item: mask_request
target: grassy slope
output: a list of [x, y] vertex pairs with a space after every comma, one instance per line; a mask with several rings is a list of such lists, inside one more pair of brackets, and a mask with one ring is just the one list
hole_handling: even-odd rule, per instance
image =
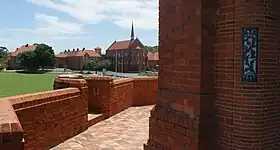
[[1, 73], [0, 71], [0, 97], [14, 96], [15, 95], [31, 93], [46, 91], [54, 89], [53, 88], [53, 82], [56, 76], [56, 74], [28, 74], [8, 73]]

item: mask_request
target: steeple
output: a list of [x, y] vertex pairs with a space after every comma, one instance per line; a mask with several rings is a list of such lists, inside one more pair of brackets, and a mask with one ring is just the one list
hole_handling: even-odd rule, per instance
[[133, 22], [132, 22], [131, 35], [131, 40], [134, 40], [134, 31]]

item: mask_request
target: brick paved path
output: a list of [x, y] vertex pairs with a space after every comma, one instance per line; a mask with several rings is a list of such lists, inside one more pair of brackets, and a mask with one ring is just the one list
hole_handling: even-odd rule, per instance
[[148, 133], [149, 127], [149, 121], [150, 111], [153, 106], [144, 106], [142, 107], [132, 107], [106, 120], [100, 122], [90, 127], [84, 132], [70, 139], [51, 149], [52, 150], [143, 150], [143, 144], [147, 142], [149, 131]]

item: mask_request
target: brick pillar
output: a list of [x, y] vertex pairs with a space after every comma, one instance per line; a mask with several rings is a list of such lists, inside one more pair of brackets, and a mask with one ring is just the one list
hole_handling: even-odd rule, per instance
[[[252, 149], [256, 150], [263, 149], [280, 149], [279, 128], [280, 101], [279, 99], [280, 93], [279, 89], [280, 67], [279, 61], [280, 47], [280, 0], [269, 0], [259, 1], [255, 0], [247, 1], [236, 0], [234, 1], [217, 1], [219, 7], [216, 12], [217, 18], [216, 26], [217, 40], [214, 47], [215, 57], [214, 67], [215, 72], [216, 104], [219, 126], [218, 149], [232, 149], [241, 150]], [[243, 78], [250, 77], [242, 74], [250, 72], [248, 65], [253, 67], [257, 78], [254, 77], [255, 73], [251, 73], [251, 78]], [[244, 41], [248, 37], [254, 42], [247, 41], [246, 45], [253, 46], [253, 48], [245, 49], [243, 45]], [[250, 56], [250, 62], [255, 59], [255, 63], [247, 65], [243, 63], [248, 57], [245, 56]], [[244, 50], [248, 50], [249, 54], [248, 53]]]
[[86, 117], [85, 119], [84, 117], [84, 122], [80, 122], [83, 123], [85, 125], [83, 129], [84, 131], [88, 126], [87, 127], [88, 115], [88, 105], [89, 101], [88, 94], [88, 88], [87, 83], [83, 76], [71, 75], [60, 75], [55, 79], [54, 84], [54, 90], [59, 89], [71, 87], [74, 87], [79, 89], [81, 94], [81, 97], [83, 101], [86, 108], [83, 112]]
[[85, 80], [86, 80], [88, 84], [88, 88], [89, 92], [88, 91], [89, 103], [89, 110], [95, 112], [101, 113], [105, 115], [106, 117], [110, 117], [111, 115], [110, 101], [111, 95], [111, 83], [113, 82], [113, 78], [111, 77], [104, 77], [106, 76], [100, 77], [96, 76], [92, 76], [90, 77], [86, 77]]
[[4, 99], [0, 99], [1, 100], [0, 111], [0, 150], [23, 150], [24, 148], [23, 130], [21, 125], [15, 112], [12, 105], [9, 101]]
[[216, 124], [214, 108], [214, 97], [212, 61], [211, 62], [212, 52], [212, 45], [215, 39], [214, 13], [214, 6], [213, 1], [209, 2], [205, 0], [185, 1], [187, 0], [160, 0], [159, 9], [160, 10], [159, 17], [159, 44], [160, 48], [159, 73], [159, 89], [156, 107], [151, 112], [149, 138], [147, 145], [144, 146], [145, 150], [150, 150], [154, 149], [159, 150], [163, 149], [182, 150], [203, 150], [216, 149]]

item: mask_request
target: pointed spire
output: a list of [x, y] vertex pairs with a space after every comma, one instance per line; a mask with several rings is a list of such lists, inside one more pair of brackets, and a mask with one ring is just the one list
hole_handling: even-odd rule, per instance
[[131, 35], [131, 40], [134, 40], [134, 31], [133, 20], [132, 22]]

